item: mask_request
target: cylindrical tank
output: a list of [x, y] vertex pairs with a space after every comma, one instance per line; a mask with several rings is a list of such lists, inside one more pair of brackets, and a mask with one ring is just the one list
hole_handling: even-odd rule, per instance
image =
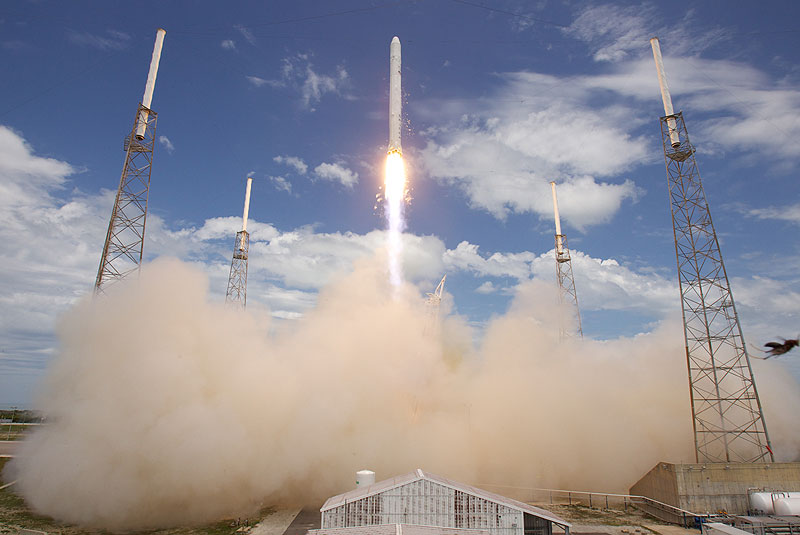
[[750, 508], [755, 512], [759, 512], [763, 514], [773, 514], [774, 510], [772, 497], [773, 493], [769, 492], [754, 492], [750, 494]]
[[356, 473], [356, 483], [357, 487], [364, 487], [372, 485], [375, 483], [375, 472], [368, 470], [361, 470]]
[[[800, 497], [788, 497], [786, 498], [776, 498], [774, 501], [774, 514], [780, 516], [800, 516]], [[791, 494], [797, 495], [797, 492]]]

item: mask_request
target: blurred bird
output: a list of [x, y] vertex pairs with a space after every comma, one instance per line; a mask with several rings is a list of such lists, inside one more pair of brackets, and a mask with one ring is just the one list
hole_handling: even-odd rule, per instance
[[784, 342], [768, 342], [763, 346], [770, 348], [764, 352], [769, 354], [765, 359], [785, 354], [795, 347], [800, 345], [800, 337], [797, 339], [780, 339]]

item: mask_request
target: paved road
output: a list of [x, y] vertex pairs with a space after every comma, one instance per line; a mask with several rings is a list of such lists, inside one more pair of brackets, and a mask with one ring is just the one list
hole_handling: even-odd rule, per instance
[[283, 535], [305, 535], [309, 529], [319, 529], [321, 526], [321, 514], [318, 507], [316, 508], [303, 508], [286, 530]]
[[6, 441], [0, 440], [0, 456], [6, 456], [13, 455], [15, 448], [18, 443], [17, 441]]

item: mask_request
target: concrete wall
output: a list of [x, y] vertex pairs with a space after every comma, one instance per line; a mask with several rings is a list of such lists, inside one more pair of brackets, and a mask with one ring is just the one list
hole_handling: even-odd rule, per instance
[[629, 489], [631, 494], [642, 495], [684, 509], [700, 514], [708, 512], [713, 513], [724, 511], [730, 514], [744, 515], [748, 510], [748, 489], [763, 488], [771, 490], [800, 491], [800, 463], [716, 463], [694, 464], [674, 464], [661, 462]]

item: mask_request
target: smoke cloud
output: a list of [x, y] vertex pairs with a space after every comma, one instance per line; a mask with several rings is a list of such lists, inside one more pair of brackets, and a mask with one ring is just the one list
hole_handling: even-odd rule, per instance
[[[679, 319], [667, 321], [648, 334], [608, 341], [559, 341], [552, 285], [533, 281], [522, 286], [507, 314], [492, 321], [478, 349], [472, 346], [473, 332], [457, 315], [447, 315], [439, 328], [431, 328], [420, 293], [408, 284], [395, 299], [387, 281], [385, 260], [375, 257], [321, 291], [317, 307], [298, 321], [273, 324], [267, 311], [250, 308], [244, 313], [209, 301], [206, 275], [175, 259], [160, 259], [145, 267], [139, 280], [117, 285], [108, 297], [84, 300], [62, 318], [59, 329], [61, 349], [42, 386], [37, 406], [47, 414], [49, 423], [27, 437], [3, 478], [19, 478], [18, 490], [36, 511], [72, 523], [118, 531], [198, 523], [248, 513], [265, 504], [318, 504], [328, 496], [351, 489], [355, 470], [371, 468], [382, 478], [421, 468], [465, 482], [623, 492], [658, 461], [694, 461], [689, 398]], [[800, 409], [800, 390], [770, 362], [761, 364], [757, 379], [777, 454], [789, 461], [799, 454], [800, 432], [793, 417]]]

